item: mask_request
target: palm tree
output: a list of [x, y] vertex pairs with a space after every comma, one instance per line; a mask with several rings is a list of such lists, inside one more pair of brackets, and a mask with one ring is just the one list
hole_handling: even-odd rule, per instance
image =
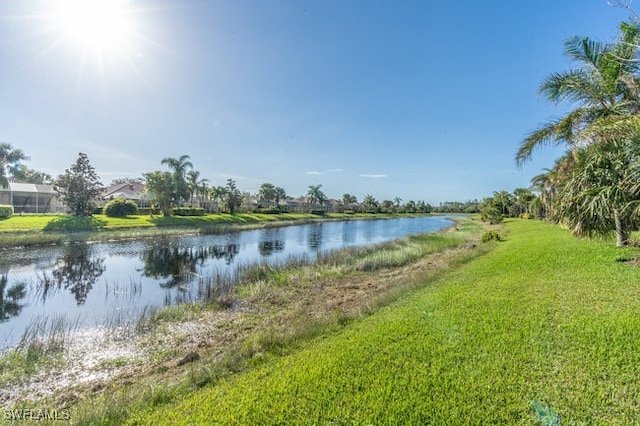
[[207, 178], [200, 179], [200, 172], [195, 170], [190, 170], [186, 175], [189, 188], [191, 195], [191, 206], [193, 206], [196, 193], [199, 191], [200, 186], [204, 184], [209, 181]]
[[21, 161], [30, 159], [21, 151], [23, 150], [13, 148], [11, 144], [5, 143], [0, 143], [0, 184], [3, 188], [7, 187], [8, 183], [7, 174], [7, 168], [11, 166], [16, 166]]
[[235, 180], [229, 178], [224, 189], [224, 203], [229, 213], [234, 214], [239, 207], [241, 206], [242, 202], [242, 193], [237, 188]]
[[521, 164], [530, 158], [534, 149], [543, 145], [553, 144], [557, 145], [566, 144], [573, 149], [596, 141], [602, 132], [598, 131], [600, 123], [606, 123], [606, 133], [611, 133], [614, 128], [625, 132], [629, 118], [640, 111], [639, 90], [639, 79], [633, 74], [640, 68], [636, 59], [640, 38], [640, 29], [638, 24], [624, 22], [620, 25], [621, 39], [612, 45], [593, 41], [588, 38], [573, 37], [565, 42], [565, 52], [568, 57], [578, 64], [577, 68], [567, 72], [551, 74], [542, 84], [539, 90], [549, 101], [556, 104], [567, 101], [577, 104], [577, 108], [571, 111], [565, 116], [547, 123], [524, 139], [516, 155], [516, 163]]
[[363, 200], [362, 204], [365, 211], [365, 212], [370, 213], [376, 213], [378, 208], [378, 203], [376, 199], [371, 195], [370, 194], [366, 194]]
[[578, 236], [606, 235], [615, 230], [617, 247], [627, 245], [634, 223], [638, 216], [640, 201], [640, 136], [631, 139], [595, 144], [579, 151], [576, 156], [576, 161], [568, 178], [562, 187], [556, 207], [563, 222], [571, 227], [574, 234]]
[[276, 187], [273, 194], [276, 207], [278, 207], [280, 203], [280, 201], [285, 199], [287, 196], [286, 191], [281, 187]]
[[508, 215], [510, 207], [514, 204], [514, 198], [512, 194], [505, 190], [495, 191], [493, 194], [493, 198], [495, 205], [500, 211], [503, 216]]
[[226, 193], [227, 192], [225, 187], [223, 186], [218, 186], [220, 185], [212, 187], [209, 189], [209, 196], [211, 200], [215, 203], [217, 207], [217, 211], [219, 211], [219, 203], [225, 199]]
[[342, 195], [343, 204], [348, 205], [357, 203], [357, 199], [355, 195], [352, 195], [348, 193], [346, 193]]
[[181, 200], [188, 201], [191, 194], [190, 188], [186, 178], [187, 174], [187, 169], [193, 169], [193, 164], [189, 161], [190, 157], [187, 155], [183, 155], [178, 158], [171, 158], [169, 157], [162, 159], [161, 164], [166, 165], [173, 170], [174, 191], [177, 203]]
[[575, 162], [574, 154], [568, 150], [563, 156], [556, 160], [553, 168], [549, 169], [544, 169], [545, 173], [534, 176], [531, 180], [532, 187], [539, 192], [544, 216], [549, 219], [556, 222], [561, 221], [555, 206], [559, 196], [560, 190], [568, 179]]
[[144, 174], [145, 180], [145, 192], [151, 196], [152, 202], [162, 213], [165, 216], [170, 216], [175, 201], [173, 177], [171, 173], [167, 171], [152, 171]]
[[529, 213], [529, 205], [535, 196], [532, 191], [528, 188], [517, 188], [513, 190], [514, 202], [511, 209], [511, 215], [515, 217], [525, 213]]
[[207, 186], [208, 179], [202, 179], [200, 182], [199, 186], [197, 188], [197, 193], [199, 198], [199, 202], [202, 204], [203, 208], [209, 200], [208, 201], [209, 192], [210, 194], [210, 189], [208, 185]]
[[316, 204], [320, 204], [321, 206], [325, 203], [327, 199], [325, 195], [321, 190], [322, 185], [310, 185], [307, 194], [307, 200], [310, 205], [313, 206]]
[[275, 191], [275, 186], [270, 183], [263, 183], [260, 188], [258, 193], [258, 197], [261, 202], [268, 203], [275, 200], [276, 196]]

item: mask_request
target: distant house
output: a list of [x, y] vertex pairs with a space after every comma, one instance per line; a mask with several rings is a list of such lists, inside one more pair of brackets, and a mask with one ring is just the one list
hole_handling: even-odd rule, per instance
[[101, 198], [106, 202], [113, 199], [121, 198], [133, 201], [140, 207], [149, 207], [151, 202], [150, 197], [144, 191], [145, 187], [144, 184], [137, 182], [127, 182], [110, 186], [105, 189]]
[[47, 185], [15, 182], [10, 179], [7, 187], [0, 187], [0, 205], [12, 205], [16, 214], [23, 213], [63, 213], [67, 211], [66, 207], [58, 198], [58, 194], [51, 185]]
[[286, 208], [288, 212], [302, 212], [304, 208], [304, 198], [302, 197], [297, 198], [299, 199], [288, 198], [285, 200], [283, 200], [279, 203], [282, 205], [286, 205]]
[[334, 213], [337, 212], [341, 212], [345, 209], [341, 200], [333, 199], [329, 199], [325, 202], [324, 207], [325, 211]]

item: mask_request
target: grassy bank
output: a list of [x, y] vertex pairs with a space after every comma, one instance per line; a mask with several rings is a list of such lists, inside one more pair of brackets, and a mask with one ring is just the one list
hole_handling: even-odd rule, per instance
[[98, 240], [136, 238], [161, 234], [208, 233], [215, 233], [263, 227], [280, 226], [323, 220], [380, 219], [395, 217], [410, 217], [412, 215], [327, 213], [323, 216], [304, 213], [258, 214], [248, 213], [214, 214], [192, 217], [133, 216], [125, 218], [115, 218], [102, 215], [95, 215], [91, 217], [78, 217], [66, 215], [19, 215], [0, 220], [0, 246], [4, 247], [60, 244], [72, 240]]
[[441, 276], [367, 318], [350, 323], [333, 334], [302, 343], [299, 350], [282, 357], [276, 357], [243, 374], [235, 375], [195, 392], [174, 395], [134, 414], [132, 424], [580, 424], [636, 424], [640, 422], [639, 386], [640, 354], [636, 347], [640, 341], [640, 273], [636, 266], [616, 260], [636, 256], [631, 248], [621, 252], [610, 243], [575, 239], [566, 231], [538, 221], [508, 221], [506, 240], [485, 256]]

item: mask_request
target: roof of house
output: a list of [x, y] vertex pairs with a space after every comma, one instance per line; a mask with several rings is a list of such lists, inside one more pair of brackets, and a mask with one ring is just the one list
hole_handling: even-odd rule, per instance
[[140, 199], [142, 197], [142, 193], [144, 189], [144, 184], [137, 182], [126, 182], [119, 184], [110, 186], [106, 188], [103, 193], [103, 199], [114, 198], [136, 199]]
[[57, 194], [52, 185], [47, 185], [27, 183], [16, 182], [9, 179], [8, 186], [3, 188], [0, 184], [0, 190], [9, 191], [15, 193], [19, 192], [24, 193], [52, 194]]

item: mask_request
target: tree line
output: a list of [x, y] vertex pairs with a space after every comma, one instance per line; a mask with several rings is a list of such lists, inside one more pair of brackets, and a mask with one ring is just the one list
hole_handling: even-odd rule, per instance
[[[224, 185], [210, 185], [209, 179], [201, 177], [201, 173], [195, 169], [188, 154], [175, 158], [171, 157], [163, 158], [160, 163], [169, 170], [156, 170], [142, 174], [142, 178], [126, 178], [112, 180], [111, 185], [137, 182], [144, 185], [144, 192], [154, 208], [164, 215], [169, 217], [176, 208], [186, 206], [190, 207], [197, 206], [203, 213], [224, 212], [233, 214], [238, 211], [260, 211], [275, 212], [288, 209], [282, 202], [294, 200], [282, 187], [269, 183], [263, 183], [255, 195], [240, 190], [234, 179], [229, 178]], [[21, 150], [3, 142], [0, 146], [0, 185], [7, 187], [9, 176], [19, 182], [53, 185], [62, 200], [75, 215], [84, 216], [91, 215], [102, 202], [102, 198], [105, 188], [86, 154], [79, 153], [77, 161], [56, 178], [29, 168], [22, 163], [30, 158]], [[355, 195], [344, 193], [338, 202], [341, 211], [360, 211], [370, 213], [429, 213], [433, 211], [441, 211], [448, 206], [456, 213], [456, 208], [464, 209], [465, 203], [447, 202], [436, 208], [425, 202], [409, 200], [405, 204], [400, 197], [379, 201], [368, 193], [360, 203]], [[323, 211], [327, 204], [331, 201], [322, 190], [322, 185], [309, 185], [307, 193], [296, 200], [305, 204], [299, 208], [311, 211]]]

